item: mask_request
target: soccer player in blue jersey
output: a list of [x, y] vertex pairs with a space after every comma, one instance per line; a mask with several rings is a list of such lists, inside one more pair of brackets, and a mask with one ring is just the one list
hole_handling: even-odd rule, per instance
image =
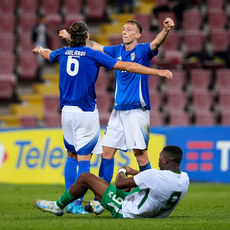
[[[70, 47], [61, 48], [54, 51], [40, 47], [35, 47], [32, 53], [38, 53], [44, 58], [53, 62], [59, 62], [59, 80], [60, 102], [60, 107], [62, 111], [62, 126], [65, 148], [67, 149], [68, 155], [65, 167], [65, 181], [66, 191], [71, 186], [82, 173], [90, 171], [90, 165], [91, 153], [98, 154], [102, 154], [102, 148], [100, 136], [100, 128], [98, 111], [96, 105], [95, 83], [97, 79], [100, 66], [103, 66], [109, 69], [113, 69], [144, 74], [151, 74], [172, 79], [172, 73], [167, 70], [158, 70], [145, 67], [135, 63], [119, 61], [103, 53], [94, 50], [86, 46], [89, 41], [89, 34], [87, 25], [82, 22], [77, 22], [72, 24], [69, 30], [71, 39], [70, 43]], [[82, 197], [67, 208], [67, 212], [71, 212], [75, 214], [87, 214], [81, 205]], [[76, 171], [77, 165], [79, 170]]]
[[[111, 115], [102, 141], [103, 149], [102, 157], [99, 172], [99, 176], [109, 182], [112, 180], [114, 168], [114, 156], [118, 148], [119, 149], [125, 151], [132, 149], [137, 160], [140, 171], [152, 168], [151, 167], [147, 151], [149, 139], [149, 134], [150, 118], [149, 114], [150, 106], [150, 102], [148, 80], [148, 76], [140, 74], [130, 73], [126, 71], [116, 71], [115, 80], [115, 99], [114, 108]], [[118, 60], [135, 62], [145, 66], [150, 67], [152, 58], [158, 54], [158, 49], [174, 26], [174, 22], [171, 18], [166, 18], [163, 23], [164, 27], [154, 40], [149, 43], [139, 45], [138, 40], [141, 36], [142, 30], [141, 24], [135, 20], [129, 20], [123, 25], [122, 36], [123, 44], [115, 46], [103, 46], [93, 41], [88, 42], [91, 48], [105, 53]], [[69, 37], [67, 31], [61, 29], [59, 36], [69, 41]]]

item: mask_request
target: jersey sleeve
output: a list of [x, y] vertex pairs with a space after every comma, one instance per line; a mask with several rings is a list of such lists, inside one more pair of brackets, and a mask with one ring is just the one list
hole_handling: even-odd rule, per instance
[[62, 48], [60, 49], [55, 50], [50, 53], [50, 59], [51, 63], [54, 63], [59, 61], [60, 59], [61, 50], [62, 52], [63, 48]]
[[103, 48], [104, 53], [105, 53], [110, 56], [114, 58], [116, 57], [116, 53], [118, 49], [118, 47], [121, 45], [116, 45], [118, 46], [104, 46], [104, 50]]
[[157, 182], [157, 174], [158, 170], [154, 169], [148, 169], [150, 170], [146, 170], [134, 176], [134, 180], [137, 185], [140, 189], [145, 189], [149, 188], [154, 189], [154, 187], [156, 187], [158, 183]]
[[95, 51], [94, 54], [95, 59], [101, 64], [99, 65], [101, 65], [111, 70], [117, 62], [118, 60], [115, 59], [108, 55], [98, 51]]
[[148, 59], [152, 59], [154, 56], [158, 55], [158, 50], [153, 50], [155, 51], [151, 50], [150, 45], [150, 43], [145, 43], [147, 44], [142, 44], [142, 48], [145, 54], [147, 54]]

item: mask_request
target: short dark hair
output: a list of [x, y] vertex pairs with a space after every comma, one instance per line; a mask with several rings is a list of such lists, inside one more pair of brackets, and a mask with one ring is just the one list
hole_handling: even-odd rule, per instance
[[129, 23], [137, 26], [138, 29], [141, 34], [142, 32], [142, 27], [141, 23], [136, 20], [130, 19], [132, 20], [128, 20], [125, 24]]
[[78, 47], [85, 46], [86, 44], [87, 33], [88, 31], [88, 26], [83, 22], [75, 22], [70, 26], [69, 30], [70, 36], [70, 46], [73, 47]]
[[163, 151], [170, 160], [178, 164], [180, 164], [182, 159], [183, 153], [181, 148], [177, 146], [171, 145], [167, 146], [166, 145], [163, 149]]

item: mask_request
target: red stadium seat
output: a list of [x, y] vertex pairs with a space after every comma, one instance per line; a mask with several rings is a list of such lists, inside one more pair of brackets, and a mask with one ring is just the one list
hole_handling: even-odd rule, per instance
[[208, 111], [210, 110], [213, 103], [213, 96], [211, 92], [206, 90], [202, 90], [204, 91], [194, 91], [192, 95], [193, 107], [194, 111]]
[[59, 13], [60, 5], [60, 0], [41, 0], [41, 7], [44, 12], [47, 16], [51, 14], [57, 14]]
[[50, 38], [49, 36], [49, 42], [48, 46], [51, 50], [55, 50], [62, 47], [62, 41], [60, 37], [59, 37], [57, 33], [53, 32], [50, 32], [49, 34]]
[[60, 97], [59, 95], [47, 95], [43, 96], [43, 102], [44, 110], [44, 114], [46, 114], [46, 115], [59, 113]]
[[19, 57], [19, 69], [18, 73], [21, 79], [28, 80], [35, 80], [36, 78], [37, 73], [38, 65], [37, 57], [31, 52], [27, 53], [22, 53]]
[[60, 14], [49, 14], [46, 16], [47, 20], [47, 26], [49, 31], [51, 32], [55, 32], [57, 33], [61, 28], [62, 30], [62, 19]]
[[176, 22], [174, 23], [177, 24], [176, 18], [173, 12], [159, 12], [158, 15], [158, 29], [161, 30], [163, 29], [163, 23], [166, 18], [170, 18], [174, 20], [172, 21]]
[[160, 93], [157, 91], [150, 91], [150, 100], [151, 110], [154, 111], [158, 111], [160, 107], [162, 102], [162, 98]]
[[1, 33], [0, 40], [0, 52], [2, 53], [6, 52], [9, 53], [13, 53], [15, 48], [15, 43], [16, 39], [14, 34], [12, 33]]
[[36, 116], [21, 116], [19, 119], [20, 126], [23, 128], [33, 128], [38, 127], [38, 117]]
[[188, 55], [190, 54], [197, 53], [201, 53], [203, 49], [205, 41], [205, 33], [203, 31], [199, 30], [186, 30], [183, 35], [184, 37], [184, 42]]
[[219, 92], [222, 90], [229, 90], [230, 88], [230, 69], [220, 69], [216, 70], [216, 87]]
[[65, 9], [65, 15], [67, 16], [69, 14], [80, 14], [83, 6], [83, 0], [63, 0], [63, 5]]
[[138, 13], [136, 14], [135, 15], [135, 20], [139, 21], [141, 24], [144, 32], [145, 30], [148, 31], [149, 31], [151, 23], [151, 14], [148, 14]]
[[189, 30], [200, 29], [203, 23], [203, 16], [201, 11], [197, 9], [191, 9], [193, 10], [188, 10], [184, 11], [183, 16], [183, 27], [185, 30]]
[[171, 64], [172, 68], [176, 68], [178, 65], [182, 64], [183, 60], [183, 56], [182, 52], [181, 52], [177, 50], [168, 50], [164, 52], [164, 59], [167, 63]]
[[211, 42], [212, 49], [214, 53], [219, 52], [227, 52], [229, 45], [229, 34], [227, 30], [223, 29], [212, 29], [211, 32], [210, 36], [211, 38], [210, 42]]
[[226, 0], [217, 0], [219, 1], [213, 0], [206, 0], [206, 4], [208, 8], [208, 9], [212, 9], [223, 8], [224, 4], [225, 6]]
[[155, 3], [156, 1], [156, 6], [167, 5], [168, 4], [168, 0], [156, 0]]
[[106, 93], [108, 88], [110, 79], [110, 75], [108, 74], [104, 68], [100, 68], [98, 79], [97, 79], [95, 87], [96, 87], [96, 93]]
[[168, 91], [167, 94], [167, 102], [168, 112], [171, 113], [173, 111], [184, 111], [185, 108], [187, 104], [187, 96], [185, 92], [181, 91], [176, 91], [177, 90], [173, 91]]
[[0, 98], [1, 100], [8, 99], [6, 100], [11, 99], [12, 99], [13, 95], [13, 89], [11, 83], [7, 81], [0, 81]]
[[106, 8], [106, 0], [86, 0], [86, 14], [88, 19], [103, 19]]
[[186, 81], [186, 76], [185, 71], [181, 70], [172, 70], [173, 75], [173, 79], [171, 80], [169, 80], [165, 79], [164, 83], [164, 87], [163, 87], [166, 94], [169, 91], [175, 91], [173, 90], [182, 91]]
[[34, 14], [24, 14], [19, 17], [19, 26], [18, 28], [20, 29], [20, 33], [31, 33], [31, 32], [33, 28], [37, 22], [38, 20], [37, 21], [37, 16]]
[[192, 69], [194, 70], [190, 70], [190, 80], [193, 93], [194, 91], [203, 90], [208, 90], [209, 85], [210, 87], [211, 79], [211, 74], [212, 74], [211, 70], [205, 69]]
[[57, 113], [55, 114], [49, 114], [44, 116], [44, 123], [45, 127], [54, 128], [62, 127], [61, 126], [61, 115]]
[[17, 79], [16, 75], [12, 73], [8, 74], [2, 74], [1, 72], [0, 77], [0, 81], [6, 81], [11, 82], [11, 84], [14, 88], [16, 85]]
[[208, 11], [208, 24], [211, 29], [215, 29], [224, 28], [226, 26], [227, 22], [227, 12], [225, 10], [221, 9], [211, 9], [209, 10]]
[[16, 8], [17, 2], [17, 0], [1, 0], [0, 3], [0, 14], [7, 13], [13, 14]]
[[148, 31], [143, 31], [141, 36], [138, 40], [138, 43], [148, 43], [152, 41], [155, 37], [155, 36], [152, 32]]
[[19, 38], [19, 40], [18, 53], [22, 54], [23, 53], [27, 53], [31, 52], [34, 47], [34, 45], [31, 39], [31, 34], [29, 33], [20, 33]]
[[22, 15], [27, 14], [36, 14], [36, 13], [38, 9], [39, 4], [39, 0], [20, 0], [20, 7], [21, 15], [24, 14]]
[[70, 27], [72, 24], [73, 23], [77, 21], [85, 21], [85, 18], [83, 14], [67, 14], [65, 17], [65, 25], [68, 27]]
[[202, 0], [190, 0], [190, 4], [193, 6], [199, 6], [202, 2]]
[[14, 72], [16, 63], [16, 59], [14, 54], [12, 53], [1, 53], [0, 56], [0, 68], [1, 74], [12, 74]]
[[220, 110], [220, 111], [224, 112], [222, 111], [230, 111], [230, 94], [229, 89], [227, 90], [221, 90], [219, 93], [219, 98], [218, 102], [220, 103], [218, 103]]
[[178, 32], [174, 30], [175, 31], [172, 31], [169, 33], [167, 38], [162, 45], [163, 49], [168, 51], [169, 50], [176, 50], [178, 47], [180, 43], [180, 36]]
[[169, 114], [169, 125], [172, 126], [186, 126], [190, 125], [190, 119], [189, 114], [184, 111], [174, 111]]
[[230, 111], [229, 110], [227, 111], [223, 110], [225, 111], [221, 111], [221, 125], [230, 126]]
[[156, 91], [160, 86], [161, 78], [157, 76], [149, 76], [149, 91], [151, 92], [152, 91]]
[[16, 76], [12, 74], [0, 74], [0, 99], [7, 100], [11, 100], [13, 97], [13, 95], [16, 83]]
[[211, 126], [216, 125], [216, 119], [215, 114], [209, 111], [202, 111], [198, 112], [198, 110], [195, 114], [195, 125], [204, 126]]
[[4, 13], [0, 14], [0, 32], [3, 33], [13, 33], [15, 29], [16, 23], [15, 18], [16, 20], [15, 15], [11, 14], [7, 14]]
[[112, 34], [114, 35], [110, 35], [108, 38], [109, 43], [111, 46], [116, 45], [118, 45], [122, 43], [122, 39], [121, 34]]
[[104, 112], [110, 112], [110, 111], [113, 107], [113, 94], [106, 93], [104, 92], [102, 93], [98, 92], [97, 95], [97, 105], [99, 112], [99, 113]]
[[157, 111], [150, 111], [150, 127], [161, 126], [165, 125], [164, 124], [164, 118], [163, 114]]

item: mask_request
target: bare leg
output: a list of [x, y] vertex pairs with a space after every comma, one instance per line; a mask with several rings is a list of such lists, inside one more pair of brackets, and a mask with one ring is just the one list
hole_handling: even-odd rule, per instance
[[86, 173], [86, 172], [81, 174], [76, 182], [69, 188], [69, 192], [73, 197], [78, 198], [84, 196], [88, 189], [92, 190], [99, 202], [100, 200], [101, 202], [102, 196], [109, 185], [109, 183], [108, 183], [102, 179], [90, 173]]
[[103, 153], [101, 155], [102, 158], [107, 159], [113, 159], [115, 154], [117, 150], [117, 149], [111, 147], [103, 146]]
[[144, 150], [137, 149], [133, 149], [134, 154], [137, 160], [139, 166], [143, 166], [147, 164], [148, 164], [149, 160], [148, 155], [148, 153], [146, 149]]

